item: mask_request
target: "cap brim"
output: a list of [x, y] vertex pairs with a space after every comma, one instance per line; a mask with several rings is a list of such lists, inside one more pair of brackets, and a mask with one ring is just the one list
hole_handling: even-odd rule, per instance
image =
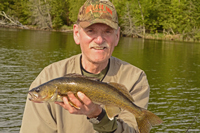
[[79, 22], [79, 23], [82, 28], [86, 28], [91, 25], [97, 23], [102, 23], [107, 25], [114, 29], [118, 29], [118, 24], [109, 20], [105, 19], [97, 19], [90, 21], [91, 22], [87, 21]]

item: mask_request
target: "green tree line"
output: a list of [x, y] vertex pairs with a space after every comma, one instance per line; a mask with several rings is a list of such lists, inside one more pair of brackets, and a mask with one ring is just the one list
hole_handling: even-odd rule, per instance
[[[127, 36], [131, 36], [144, 37], [153, 34], [158, 36], [162, 33], [165, 38], [180, 38], [184, 40], [191, 40], [191, 39], [199, 41], [200, 39], [200, 1], [198, 0], [139, 0], [110, 0], [115, 6], [117, 10], [119, 19], [119, 24], [121, 28], [122, 35]], [[71, 27], [75, 23], [77, 19], [77, 15], [80, 7], [86, 0], [0, 0], [0, 20], [8, 21], [5, 17], [2, 12], [3, 12], [11, 18], [18, 21], [24, 25], [31, 25], [43, 29], [49, 28], [52, 29], [66, 29], [66, 27]]]

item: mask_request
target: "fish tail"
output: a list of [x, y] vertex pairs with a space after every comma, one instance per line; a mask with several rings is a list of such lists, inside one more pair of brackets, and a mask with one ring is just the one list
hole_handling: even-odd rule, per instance
[[160, 125], [163, 121], [157, 116], [151, 112], [147, 110], [143, 109], [142, 112], [142, 116], [141, 114], [138, 118], [137, 116], [136, 119], [140, 133], [149, 133], [151, 129], [152, 126]]

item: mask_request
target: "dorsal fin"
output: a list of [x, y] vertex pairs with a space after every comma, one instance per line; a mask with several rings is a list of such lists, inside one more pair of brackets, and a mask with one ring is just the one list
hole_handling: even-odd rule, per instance
[[71, 77], [84, 78], [86, 79], [98, 81], [100, 79], [98, 79], [94, 77], [88, 77], [80, 74], [72, 73], [68, 73], [70, 74], [65, 74], [64, 77]]
[[128, 90], [124, 85], [117, 83], [113, 82], [109, 82], [108, 84], [116, 88], [123, 94], [131, 101], [134, 102], [134, 100], [130, 94]]

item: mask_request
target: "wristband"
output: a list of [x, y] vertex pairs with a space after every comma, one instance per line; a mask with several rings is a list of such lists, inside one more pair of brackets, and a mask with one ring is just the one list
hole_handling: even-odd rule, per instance
[[97, 117], [93, 118], [88, 118], [87, 116], [87, 118], [92, 124], [96, 124], [100, 123], [100, 122], [106, 114], [105, 110], [102, 108], [102, 111]]

